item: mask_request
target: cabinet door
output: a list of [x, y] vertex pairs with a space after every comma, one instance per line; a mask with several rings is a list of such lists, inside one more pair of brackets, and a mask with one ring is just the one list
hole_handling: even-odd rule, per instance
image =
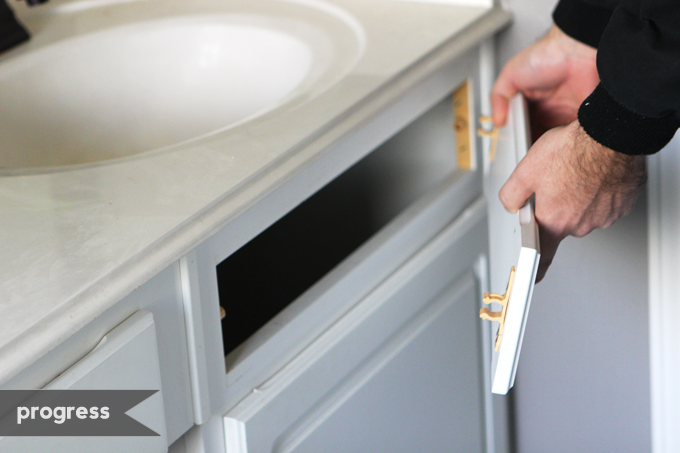
[[227, 453], [262, 452], [368, 452], [387, 451], [468, 452], [483, 451], [485, 445], [484, 390], [481, 329], [478, 317], [480, 287], [475, 268], [487, 247], [486, 208], [483, 200], [478, 200], [424, 247], [350, 310], [271, 378], [255, 389], [224, 417]]
[[[499, 327], [494, 326], [493, 351], [493, 393], [504, 394], [513, 386], [521, 349], [522, 340], [530, 306], [540, 255], [538, 229], [533, 212], [533, 199], [516, 214], [507, 213], [498, 199], [498, 192], [518, 163], [526, 154], [530, 145], [526, 104], [522, 97], [517, 96], [511, 101], [509, 118], [507, 125], [499, 131], [497, 149], [485, 185], [486, 194], [488, 201], [490, 264], [490, 291], [500, 295], [507, 292], [506, 310], [502, 335]], [[491, 304], [498, 312], [503, 309], [496, 304]], [[509, 280], [513, 268], [515, 273], [510, 278], [512, 285]]]

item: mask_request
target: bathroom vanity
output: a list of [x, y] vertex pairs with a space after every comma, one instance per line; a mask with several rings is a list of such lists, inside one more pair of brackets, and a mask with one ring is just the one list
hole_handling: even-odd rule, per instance
[[[0, 98], [2, 121], [10, 121], [11, 104], [19, 110], [13, 131], [24, 131], [36, 153], [16, 157], [28, 139], [16, 133], [0, 170], [0, 388], [160, 389], [130, 413], [160, 436], [108, 438], [1, 438], [0, 451], [120, 451], [183, 452], [510, 451], [505, 399], [491, 395], [492, 327], [478, 318], [484, 291], [504, 293], [514, 248], [502, 239], [503, 211], [494, 195], [512, 169], [494, 164], [515, 150], [515, 134], [523, 128], [520, 117], [499, 133], [493, 161], [490, 138], [478, 136], [479, 116], [490, 113], [487, 99], [494, 75], [493, 35], [510, 21], [509, 13], [489, 2], [424, 2], [393, 0], [129, 1], [74, 0], [17, 12], [35, 38], [0, 58]], [[228, 74], [230, 65], [250, 64], [247, 57], [223, 63], [234, 51], [218, 44], [226, 36], [247, 43], [251, 58], [275, 58], [244, 76]], [[101, 80], [92, 80], [72, 62], [62, 68], [62, 56], [95, 53], [105, 50], [96, 63]], [[25, 123], [46, 96], [52, 109], [81, 106], [78, 114], [40, 110], [39, 120]], [[183, 87], [169, 93], [161, 83], [163, 71], [173, 71], [173, 82]], [[222, 83], [243, 99], [238, 107], [218, 92]], [[50, 67], [49, 83], [40, 80]], [[275, 53], [267, 46], [283, 42]]]

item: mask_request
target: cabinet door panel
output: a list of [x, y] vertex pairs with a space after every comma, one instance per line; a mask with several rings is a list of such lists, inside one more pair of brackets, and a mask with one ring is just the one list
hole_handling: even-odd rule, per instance
[[498, 350], [493, 353], [493, 393], [504, 394], [513, 386], [521, 349], [522, 340], [530, 306], [536, 274], [540, 257], [540, 250], [537, 225], [533, 213], [533, 199], [517, 213], [511, 215], [503, 207], [498, 198], [499, 191], [521, 159], [525, 156], [530, 144], [526, 106], [525, 101], [517, 95], [511, 102], [509, 116], [507, 125], [499, 131], [498, 145], [495, 158], [491, 165], [485, 188], [488, 200], [490, 263], [490, 291], [497, 294], [504, 294], [508, 285], [508, 278], [511, 268], [515, 269], [513, 283], [507, 304], [504, 329]]
[[462, 451], [482, 451], [484, 442], [483, 415], [484, 400], [478, 311], [479, 288], [472, 270], [479, 257], [486, 250], [485, 205], [481, 200], [469, 208], [455, 221], [270, 379], [251, 393], [225, 416], [227, 452], [358, 451], [451, 451], [451, 446], [459, 446]]
[[323, 399], [318, 410], [305, 415], [306, 429], [295, 430], [279, 439], [277, 452], [346, 452], [409, 451], [450, 452], [453, 445], [457, 451], [473, 452], [482, 450], [483, 421], [480, 403], [481, 382], [476, 371], [480, 367], [477, 353], [478, 323], [470, 322], [478, 295], [474, 279], [469, 274], [465, 279], [450, 286], [440, 295], [433, 299], [425, 310], [413, 319], [383, 345], [367, 360]]

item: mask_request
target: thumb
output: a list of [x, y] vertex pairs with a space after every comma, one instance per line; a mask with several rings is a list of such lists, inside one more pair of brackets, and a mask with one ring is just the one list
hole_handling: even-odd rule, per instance
[[509, 106], [509, 101], [519, 90], [513, 80], [516, 71], [515, 71], [510, 63], [500, 74], [494, 85], [490, 96], [493, 122], [496, 127], [501, 127], [506, 123]]
[[522, 170], [522, 161], [513, 172], [499, 192], [499, 198], [505, 209], [510, 213], [514, 213], [524, 206], [529, 198], [534, 194], [534, 189], [524, 176]]
[[492, 117], [494, 126], [501, 127], [506, 124], [509, 107], [509, 99], [498, 93], [492, 92], [491, 97]]

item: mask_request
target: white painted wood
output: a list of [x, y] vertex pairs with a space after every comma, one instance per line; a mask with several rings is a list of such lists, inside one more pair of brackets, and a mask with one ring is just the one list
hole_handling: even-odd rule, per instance
[[533, 213], [533, 206], [531, 201], [515, 215], [506, 212], [497, 196], [498, 192], [519, 161], [523, 158], [529, 148], [526, 105], [521, 97], [517, 96], [511, 100], [508, 124], [500, 130], [495, 159], [491, 166], [486, 185], [489, 209], [491, 291], [498, 294], [505, 293], [511, 266], [516, 268], [515, 279], [508, 304], [504, 331], [499, 350], [494, 356], [494, 379], [492, 391], [497, 394], [505, 394], [513, 386], [521, 349], [521, 345], [531, 300], [540, 253], [538, 230]]
[[100, 452], [142, 451], [151, 453], [167, 451], [167, 440], [156, 334], [155, 327], [151, 313], [141, 311], [136, 313], [104, 337], [96, 348], [73, 366], [47, 385], [44, 389], [107, 389], [116, 390], [127, 389], [160, 390], [158, 392], [128, 411], [129, 415], [160, 434], [160, 436], [138, 437], [108, 437], [105, 441], [100, 437], [32, 437], [28, 438], [8, 437], [0, 439], [0, 451], [8, 452], [44, 451], [70, 453], [77, 451]]
[[[465, 433], [460, 440], [464, 451], [482, 450], [485, 439], [483, 425], [483, 390], [477, 288], [473, 267], [486, 242], [485, 205], [481, 200], [467, 210], [453, 223], [382, 284], [335, 323], [270, 379], [255, 389], [226, 415], [231, 432], [242, 433], [239, 423], [244, 425], [248, 451], [319, 451], [319, 446], [324, 445], [323, 451], [357, 451], [346, 443], [377, 440], [379, 429], [384, 449], [375, 446], [372, 451], [394, 451], [388, 441], [397, 442], [402, 433], [385, 434], [393, 420], [404, 432], [412, 432], [414, 439], [421, 435], [435, 444], [458, 429]], [[436, 425], [444, 420], [451, 430], [443, 429], [438, 439], [422, 434], [429, 429], [421, 424]], [[405, 385], [411, 390], [382, 393], [391, 385]], [[405, 396], [409, 391], [427, 400], [413, 401]], [[451, 380], [450, 369], [458, 370], [453, 374], [464, 380], [454, 384]], [[423, 358], [423, 350], [437, 357], [432, 362]], [[237, 446], [235, 451], [243, 451], [243, 442], [231, 439]], [[400, 368], [400, 363], [409, 363], [413, 360], [419, 365]], [[461, 404], [454, 406], [438, 402], [454, 400]], [[425, 383], [430, 378], [438, 384], [430, 388]], [[405, 417], [411, 420], [410, 426], [399, 422]], [[352, 433], [341, 434], [348, 428]]]
[[226, 451], [224, 428], [224, 421], [222, 416], [213, 416], [203, 424], [194, 426], [168, 448], [169, 453], [225, 453]]
[[[510, 268], [516, 265], [521, 247], [521, 235], [518, 215], [509, 213], [505, 210], [498, 197], [498, 193], [518, 163], [516, 142], [517, 138], [515, 125], [516, 117], [514, 110], [510, 114], [506, 126], [499, 130], [498, 142], [494, 160], [491, 164], [489, 172], [484, 181], [485, 195], [487, 199], [490, 239], [489, 249], [490, 257], [490, 292], [502, 295], [506, 290]], [[512, 103], [513, 107], [518, 104]]]
[[245, 423], [230, 417], [224, 417], [224, 428], [226, 451], [228, 453], [247, 453], [248, 451]]
[[675, 320], [680, 319], [680, 306], [677, 295], [680, 294], [680, 236], [677, 229], [680, 224], [680, 155], [677, 151], [680, 147], [680, 139], [676, 136], [667, 149], [648, 159], [649, 182], [648, 180], [649, 289], [650, 357], [652, 449], [653, 453], [670, 453], [680, 451], [680, 404], [680, 350], [677, 346], [680, 342], [680, 331]]
[[522, 247], [517, 263], [517, 270], [515, 276], [515, 281], [510, 296], [506, 313], [505, 327], [497, 358], [492, 392], [498, 394], [505, 394], [514, 384], [526, 322], [529, 310], [539, 258], [538, 252], [534, 249]]
[[179, 262], [187, 336], [187, 345], [190, 371], [191, 375], [191, 389], [193, 405], [194, 423], [199, 424], [204, 423], [210, 416], [210, 406], [207, 363], [205, 345], [205, 333], [203, 327], [203, 318], [201, 308], [199, 283], [196, 253], [193, 251], [181, 258]]

